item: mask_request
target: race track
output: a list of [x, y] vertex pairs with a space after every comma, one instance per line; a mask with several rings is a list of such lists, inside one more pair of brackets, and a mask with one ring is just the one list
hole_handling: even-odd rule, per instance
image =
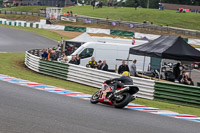
[[122, 132], [131, 133], [188, 133], [198, 133], [200, 125], [194, 122], [161, 116], [134, 110], [124, 109], [116, 109], [112, 107], [100, 104], [93, 105], [88, 101], [66, 96], [42, 91], [22, 86], [0, 81], [0, 133], [22, 133], [26, 132], [31, 133], [96, 133], [124, 133]]
[[31, 49], [50, 48], [48, 47], [56, 46], [57, 44], [57, 42], [44, 37], [38, 35], [33, 33], [19, 30], [9, 28], [1, 27], [0, 25], [0, 52], [24, 52]]
[[[200, 123], [172, 118], [165, 116], [156, 115], [139, 111], [126, 109], [116, 109], [110, 106], [99, 104], [93, 105], [88, 101], [66, 96], [33, 89], [28, 87], [22, 86], [0, 81], [0, 133], [199, 133]], [[43, 37], [27, 32], [6, 28], [0, 26], [0, 52], [24, 52], [27, 50], [35, 48], [45, 48], [53, 46], [56, 44], [55, 42]]]

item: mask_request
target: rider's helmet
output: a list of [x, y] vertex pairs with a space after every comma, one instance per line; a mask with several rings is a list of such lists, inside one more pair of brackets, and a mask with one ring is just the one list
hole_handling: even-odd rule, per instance
[[127, 71], [126, 71], [122, 73], [122, 76], [125, 76], [130, 77], [130, 73]]

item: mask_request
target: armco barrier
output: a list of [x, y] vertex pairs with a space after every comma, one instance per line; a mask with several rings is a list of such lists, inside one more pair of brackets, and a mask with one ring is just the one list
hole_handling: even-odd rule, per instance
[[[25, 65], [32, 70], [43, 74], [63, 79], [90, 86], [98, 88], [101, 88], [102, 83], [106, 80], [113, 78], [117, 78], [121, 76], [120, 75], [115, 73], [107, 72], [99, 70], [88, 68], [81, 66], [70, 64], [61, 63], [56, 61], [51, 61], [41, 60], [39, 56], [39, 50], [31, 50], [26, 52], [25, 61]], [[137, 95], [139, 97], [149, 99], [153, 99], [154, 95], [154, 87], [155, 83], [154, 80], [145, 79], [134, 77], [132, 77], [134, 84], [139, 87], [140, 91]]]
[[167, 102], [170, 102], [183, 105], [194, 106], [200, 107], [200, 87], [193, 86], [180, 84], [173, 83], [169, 83], [158, 81], [155, 82], [155, 87], [154, 98], [159, 100], [163, 100]]

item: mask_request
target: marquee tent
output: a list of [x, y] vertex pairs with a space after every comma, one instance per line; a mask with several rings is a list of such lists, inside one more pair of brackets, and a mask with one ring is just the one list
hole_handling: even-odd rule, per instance
[[150, 42], [142, 45], [130, 48], [129, 54], [140, 55], [154, 57], [156, 57], [164, 59], [170, 59], [182, 61], [191, 61], [195, 62], [196, 61], [200, 62], [200, 51], [199, 51], [184, 41], [181, 37], [175, 36], [162, 36]]

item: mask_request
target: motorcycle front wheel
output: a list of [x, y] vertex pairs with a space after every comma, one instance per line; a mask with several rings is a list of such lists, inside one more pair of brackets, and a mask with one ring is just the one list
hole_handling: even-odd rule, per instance
[[97, 91], [97, 92], [93, 94], [90, 100], [90, 102], [94, 104], [98, 103], [99, 95], [99, 91]]
[[114, 107], [117, 108], [122, 108], [126, 106], [131, 100], [131, 95], [128, 93], [124, 93], [120, 94], [120, 95], [116, 97], [115, 101], [112, 103], [114, 103]]

